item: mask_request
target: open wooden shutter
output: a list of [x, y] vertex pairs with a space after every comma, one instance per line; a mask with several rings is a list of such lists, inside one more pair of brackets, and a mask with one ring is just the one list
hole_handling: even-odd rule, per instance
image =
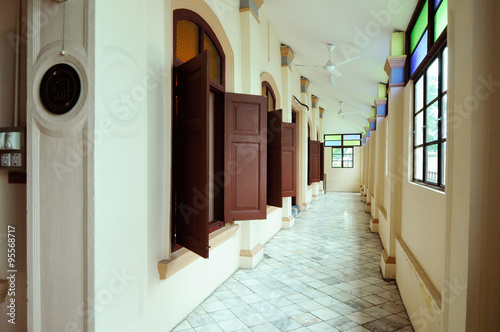
[[325, 161], [324, 156], [324, 143], [320, 143], [320, 181], [324, 181], [324, 165]]
[[208, 169], [209, 153], [208, 102], [209, 94], [209, 68], [208, 64], [209, 54], [205, 51], [186, 63], [176, 68], [177, 82], [177, 126], [177, 140], [173, 143], [180, 160], [174, 160], [176, 166], [174, 176], [177, 186], [175, 215], [176, 229], [176, 242], [203, 257], [208, 258], [209, 248], [208, 225], [208, 203], [202, 200], [207, 200], [208, 194], [209, 174]]
[[312, 153], [313, 149], [312, 146], [312, 142], [309, 138], [308, 140], [308, 156], [307, 171], [308, 181], [308, 185], [310, 185], [313, 183], [312, 178], [312, 161], [313, 163], [312, 157]]
[[281, 145], [282, 163], [282, 197], [291, 197], [296, 196], [296, 155], [297, 151], [296, 124], [294, 123], [282, 123]]
[[310, 142], [309, 140], [309, 165], [310, 183], [319, 182], [320, 180], [320, 142], [311, 140]]
[[267, 113], [268, 117], [267, 127], [268, 131], [267, 154], [267, 204], [278, 207], [282, 207], [282, 110], [276, 110]]
[[239, 220], [266, 219], [266, 200], [267, 162], [267, 97], [261, 96], [226, 93], [225, 98], [225, 201], [225, 222]]

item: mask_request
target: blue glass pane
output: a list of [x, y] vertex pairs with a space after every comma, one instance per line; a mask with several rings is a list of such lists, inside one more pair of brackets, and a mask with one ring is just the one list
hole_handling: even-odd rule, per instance
[[443, 0], [434, 0], [435, 4], [435, 8], [437, 8], [441, 2]]
[[357, 134], [353, 135], [344, 135], [343, 139], [346, 140], [359, 140], [361, 139], [361, 135], [360, 134]]
[[325, 145], [326, 147], [341, 146], [341, 141], [325, 141]]
[[413, 75], [416, 70], [423, 60], [427, 54], [428, 50], [428, 31], [427, 29], [424, 35], [416, 48], [414, 53], [411, 58], [411, 75]]

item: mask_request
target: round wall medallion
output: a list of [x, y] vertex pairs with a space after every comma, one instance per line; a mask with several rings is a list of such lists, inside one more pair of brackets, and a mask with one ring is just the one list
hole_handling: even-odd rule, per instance
[[81, 93], [81, 80], [79, 75], [73, 67], [67, 64], [57, 64], [48, 69], [42, 79], [40, 87], [40, 95], [42, 103], [47, 110], [52, 113], [58, 115], [65, 114], [72, 110], [79, 100]]

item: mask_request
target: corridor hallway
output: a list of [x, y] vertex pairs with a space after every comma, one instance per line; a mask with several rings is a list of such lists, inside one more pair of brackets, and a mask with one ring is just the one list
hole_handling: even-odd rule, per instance
[[253, 270], [240, 269], [173, 330], [177, 332], [200, 331], [206, 332], [217, 331], [403, 331], [413, 331], [394, 281], [383, 281], [380, 269], [380, 253], [382, 248], [378, 234], [370, 232], [369, 225], [370, 216], [365, 211], [359, 194], [345, 193], [328, 193], [313, 203], [309, 211], [300, 213], [296, 218], [295, 226], [289, 230], [282, 230], [265, 245], [263, 261]]

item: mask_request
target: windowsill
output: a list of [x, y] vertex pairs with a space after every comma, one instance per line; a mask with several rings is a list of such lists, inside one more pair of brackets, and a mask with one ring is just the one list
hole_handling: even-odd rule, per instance
[[409, 183], [415, 186], [425, 189], [430, 190], [436, 193], [446, 195], [445, 188], [434, 186], [427, 184], [419, 182], [411, 181], [409, 181]]
[[[158, 262], [158, 269], [160, 280], [165, 280], [193, 262], [201, 257], [186, 248], [182, 248], [172, 253], [170, 259], [166, 259]], [[232, 225], [228, 225], [216, 231], [212, 232], [209, 237], [210, 252], [214, 249], [234, 236], [239, 228], [239, 225], [236, 224]]]
[[279, 209], [281, 209], [281, 208], [273, 206], [268, 205], [267, 208], [266, 212], [267, 216], [268, 216], [275, 211]]

